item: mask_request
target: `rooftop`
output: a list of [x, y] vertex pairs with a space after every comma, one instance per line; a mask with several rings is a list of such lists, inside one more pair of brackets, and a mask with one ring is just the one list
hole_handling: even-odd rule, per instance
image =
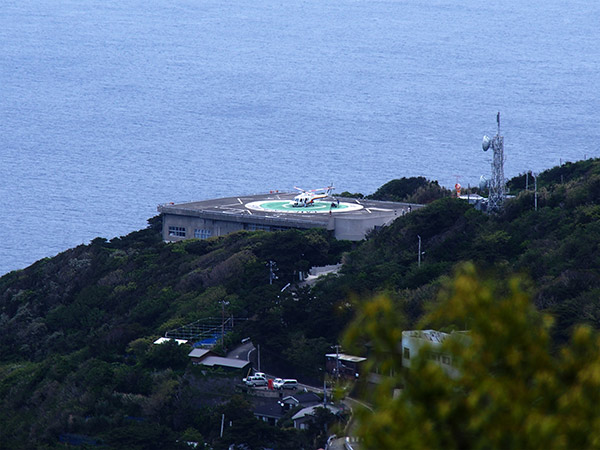
[[463, 336], [468, 335], [468, 331], [452, 331], [452, 333], [448, 333], [442, 332], [435, 330], [413, 330], [409, 331], [403, 331], [402, 334], [404, 336], [426, 340], [430, 342], [437, 343], [441, 343], [450, 337], [458, 335]]
[[341, 410], [341, 409], [337, 407], [330, 404], [324, 405], [326, 406], [320, 405], [315, 405], [304, 408], [297, 412], [292, 418], [292, 420], [296, 420], [301, 419], [309, 415], [314, 415], [316, 408], [327, 408], [330, 412], [334, 414], [338, 414]]
[[[350, 198], [334, 197], [314, 202], [316, 206], [304, 207], [291, 207], [290, 203], [298, 193], [273, 193], [232, 197], [191, 202], [175, 203], [166, 203], [158, 206], [158, 211], [163, 213], [183, 215], [221, 218], [224, 215], [248, 219], [273, 219], [279, 221], [291, 220], [317, 226], [326, 226], [329, 220], [329, 213], [348, 217], [363, 218], [380, 216], [385, 217], [395, 213], [399, 215], [410, 207], [408, 203], [388, 202]], [[413, 204], [412, 209], [422, 206]]]
[[173, 341], [179, 344], [180, 345], [188, 343], [188, 340], [180, 339], [175, 339], [162, 337], [153, 342], [155, 343], [153, 344], [157, 344], [157, 345]]
[[328, 358], [339, 358], [340, 361], [345, 361], [357, 363], [361, 362], [366, 361], [367, 358], [341, 353], [333, 353], [324, 355]]
[[281, 406], [276, 399], [270, 399], [265, 402], [257, 402], [254, 407], [253, 414], [259, 416], [266, 417], [270, 417], [276, 419], [280, 419], [285, 413]]
[[207, 354], [212, 355], [214, 355], [212, 351], [208, 349], [195, 348], [187, 355], [190, 357], [197, 358], [201, 358], [207, 355]]
[[287, 396], [282, 399], [282, 402], [285, 402], [289, 400], [295, 400], [299, 404], [314, 404], [321, 403], [322, 399], [314, 392], [308, 392], [304, 393], [297, 393], [293, 395]]
[[217, 366], [241, 369], [245, 367], [251, 363], [243, 360], [213, 356], [208, 356], [199, 363], [202, 365], [211, 367], [213, 366]]

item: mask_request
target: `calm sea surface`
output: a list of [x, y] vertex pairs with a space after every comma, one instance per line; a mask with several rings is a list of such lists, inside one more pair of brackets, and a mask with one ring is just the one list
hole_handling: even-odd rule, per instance
[[314, 189], [333, 182], [339, 191], [370, 193], [392, 178], [423, 175], [446, 186], [474, 184], [490, 172], [490, 154], [481, 152], [481, 136], [496, 133], [496, 111], [501, 111], [506, 158], [505, 171], [507, 178], [527, 170], [540, 171], [566, 161], [600, 156], [600, 2], [589, 0], [507, 0], [496, 2], [480, 0], [227, 0], [1, 0], [0, 11], [0, 275], [98, 237], [113, 238], [144, 227], [159, 203], [291, 189], [296, 185]]

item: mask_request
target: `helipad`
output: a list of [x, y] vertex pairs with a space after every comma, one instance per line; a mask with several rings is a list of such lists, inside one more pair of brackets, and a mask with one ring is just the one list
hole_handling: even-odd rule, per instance
[[292, 213], [297, 214], [314, 214], [336, 212], [347, 212], [361, 210], [363, 206], [356, 203], [352, 203], [332, 201], [316, 201], [312, 204], [307, 206], [294, 206], [293, 201], [287, 200], [268, 200], [266, 201], [259, 201], [247, 203], [246, 208], [256, 211]]
[[276, 231], [294, 228], [306, 229], [311, 228], [322, 228], [332, 231], [337, 239], [362, 240], [369, 231], [388, 224], [397, 218], [422, 206], [415, 204], [376, 201], [360, 199], [331, 197], [314, 201], [313, 205], [293, 207], [294, 199], [297, 193], [273, 193], [232, 197], [193, 202], [169, 203], [158, 205], [158, 211], [163, 214], [163, 239], [168, 242], [194, 238], [203, 239], [242, 230], [253, 231], [257, 230]]

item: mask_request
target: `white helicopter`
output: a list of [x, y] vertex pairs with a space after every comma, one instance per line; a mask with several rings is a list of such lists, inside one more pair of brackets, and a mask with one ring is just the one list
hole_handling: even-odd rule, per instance
[[[328, 186], [327, 188], [323, 188], [310, 190], [305, 190], [301, 188], [295, 186], [294, 188], [302, 192], [294, 197], [292, 205], [294, 207], [305, 207], [312, 206], [315, 200], [326, 198], [330, 195], [334, 188], [333, 186]], [[324, 192], [320, 194], [316, 194], [319, 192]]]

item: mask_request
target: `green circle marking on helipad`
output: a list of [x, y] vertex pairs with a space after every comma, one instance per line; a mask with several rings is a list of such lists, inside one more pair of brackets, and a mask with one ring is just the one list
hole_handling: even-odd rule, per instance
[[347, 212], [359, 210], [363, 208], [363, 206], [355, 203], [340, 202], [338, 205], [337, 202], [317, 201], [308, 206], [293, 206], [293, 201], [287, 200], [268, 200], [253, 202], [244, 205], [249, 209], [257, 211], [270, 212], [305, 214], [317, 213], [342, 212]]

